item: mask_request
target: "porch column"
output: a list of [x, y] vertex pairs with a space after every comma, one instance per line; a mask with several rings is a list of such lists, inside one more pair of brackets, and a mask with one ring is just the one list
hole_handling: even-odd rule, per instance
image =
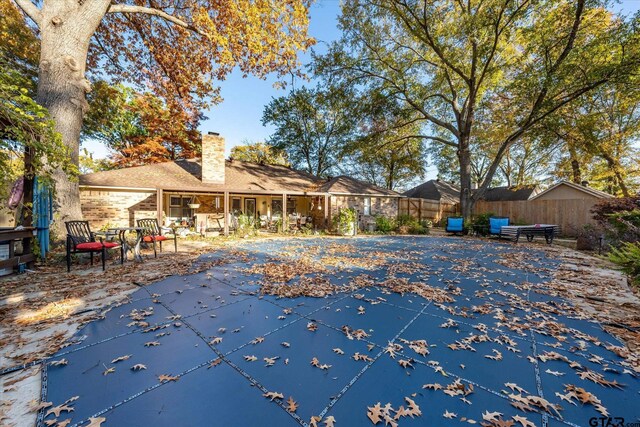
[[329, 195], [325, 193], [324, 198], [324, 222], [325, 227], [329, 227], [330, 225], [329, 205]]
[[226, 236], [230, 235], [229, 234], [229, 192], [225, 190], [224, 195], [223, 205], [224, 215], [224, 227], [223, 234]]
[[288, 229], [288, 225], [287, 204], [287, 194], [283, 192], [282, 199], [282, 211], [283, 209], [282, 216], [282, 230], [283, 232]]
[[161, 227], [164, 225], [163, 222], [163, 197], [164, 199], [163, 190], [161, 189], [157, 189], [156, 195], [157, 219], [158, 223]]

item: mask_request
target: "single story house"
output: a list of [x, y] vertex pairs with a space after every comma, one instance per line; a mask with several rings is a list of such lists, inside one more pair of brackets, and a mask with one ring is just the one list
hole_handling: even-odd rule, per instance
[[531, 200], [560, 200], [591, 199], [595, 200], [600, 199], [614, 198], [614, 196], [608, 193], [589, 187], [587, 182], [585, 180], [581, 185], [569, 181], [563, 180], [551, 186], [545, 190], [532, 197]]
[[339, 209], [349, 207], [358, 209], [362, 223], [370, 222], [375, 215], [396, 216], [398, 211], [398, 200], [402, 195], [355, 179], [343, 176], [327, 180], [283, 166], [250, 163], [224, 158], [225, 142], [219, 134], [210, 132], [202, 137], [202, 158], [181, 160], [86, 174], [80, 177], [80, 195], [83, 215], [94, 227], [113, 226], [133, 226], [138, 218], [156, 217], [162, 225], [187, 223], [200, 231], [217, 226], [228, 235], [232, 219], [230, 213], [266, 220], [281, 219], [286, 227], [290, 215], [312, 219], [314, 226], [326, 227]]

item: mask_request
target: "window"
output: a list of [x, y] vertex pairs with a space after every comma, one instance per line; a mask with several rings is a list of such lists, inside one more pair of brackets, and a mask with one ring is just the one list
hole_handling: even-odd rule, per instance
[[191, 219], [193, 215], [193, 210], [188, 206], [191, 202], [191, 196], [171, 196], [169, 206], [169, 217], [174, 220]]
[[371, 198], [369, 197], [365, 197], [364, 200], [364, 210], [363, 214], [366, 215], [371, 215]]
[[237, 214], [241, 214], [242, 212], [241, 198], [235, 197], [232, 200], [232, 213]]
[[282, 214], [282, 200], [280, 199], [273, 199], [271, 205], [271, 215], [274, 216], [274, 215], [281, 216]]

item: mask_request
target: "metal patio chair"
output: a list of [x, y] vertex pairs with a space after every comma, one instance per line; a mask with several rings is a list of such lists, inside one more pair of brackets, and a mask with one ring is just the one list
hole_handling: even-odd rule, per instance
[[141, 219], [137, 220], [137, 225], [143, 228], [143, 236], [142, 240], [147, 243], [153, 243], [154, 257], [157, 257], [156, 242], [159, 242], [160, 252], [162, 252], [162, 241], [173, 240], [174, 244], [175, 252], [177, 252], [177, 237], [175, 233], [170, 236], [164, 234], [156, 218], [148, 218], [146, 219]]
[[67, 230], [66, 247], [66, 253], [67, 271], [70, 272], [71, 264], [71, 255], [78, 253], [90, 253], [91, 265], [93, 265], [93, 257], [94, 253], [100, 253], [102, 260], [102, 269], [105, 270], [106, 258], [106, 250], [111, 249], [120, 248], [121, 265], [123, 262], [123, 250], [122, 246], [115, 242], [103, 241], [102, 236], [96, 241], [96, 233], [92, 232], [88, 221], [67, 221], [65, 224]]

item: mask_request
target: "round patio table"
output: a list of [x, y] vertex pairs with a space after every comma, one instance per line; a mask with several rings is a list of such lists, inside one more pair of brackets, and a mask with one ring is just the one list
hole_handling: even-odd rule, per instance
[[117, 227], [115, 228], [109, 228], [108, 231], [119, 234], [117, 235], [122, 245], [124, 253], [123, 258], [126, 262], [127, 256], [127, 251], [131, 246], [124, 235], [128, 232], [136, 232], [136, 238], [135, 242], [133, 246], [133, 258], [135, 261], [142, 262], [143, 260], [141, 253], [141, 244], [143, 236], [144, 227]]

